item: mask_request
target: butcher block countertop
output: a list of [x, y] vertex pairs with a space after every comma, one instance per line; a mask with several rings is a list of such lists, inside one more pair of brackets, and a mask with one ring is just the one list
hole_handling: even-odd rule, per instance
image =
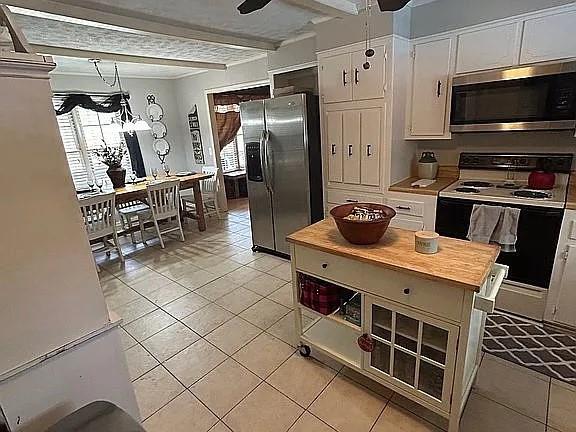
[[570, 184], [568, 188], [568, 192], [566, 206], [567, 209], [576, 210], [576, 172], [573, 172], [571, 176], [571, 180]]
[[331, 217], [294, 233], [288, 236], [287, 240], [294, 244], [308, 247], [328, 253], [406, 273], [413, 274], [426, 279], [444, 282], [469, 289], [478, 292], [491, 271], [500, 251], [499, 246], [476, 243], [444, 237], [440, 237], [440, 244], [439, 253], [432, 255], [426, 255], [418, 253], [414, 250], [414, 232], [390, 227], [383, 238], [376, 245], [362, 246], [350, 244], [341, 235]]
[[437, 178], [435, 183], [427, 187], [412, 187], [411, 184], [416, 181], [419, 180], [418, 177], [411, 177], [389, 187], [389, 191], [395, 192], [410, 193], [425, 195], [430, 195], [437, 196], [439, 192], [459, 179], [453, 177], [447, 178]]

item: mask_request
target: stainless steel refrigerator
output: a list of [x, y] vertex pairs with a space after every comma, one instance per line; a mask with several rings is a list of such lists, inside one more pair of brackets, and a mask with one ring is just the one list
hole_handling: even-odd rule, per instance
[[241, 119], [245, 146], [248, 192], [252, 230], [253, 250], [262, 250], [286, 255], [290, 252], [286, 236], [323, 218], [322, 168], [320, 143], [318, 98], [305, 94], [299, 94], [258, 101], [245, 102], [240, 105]]

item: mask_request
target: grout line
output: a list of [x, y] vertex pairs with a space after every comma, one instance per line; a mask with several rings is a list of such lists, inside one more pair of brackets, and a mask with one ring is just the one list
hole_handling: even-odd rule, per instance
[[[511, 407], [506, 405], [503, 403], [486, 396], [486, 395], [477, 392], [473, 390], [472, 390], [470, 394], [474, 394], [488, 400], [505, 408], [519, 415], [539, 424], [542, 424], [546, 426], [546, 420], [543, 422], [527, 415]], [[462, 416], [463, 418], [464, 413], [463, 411]]]

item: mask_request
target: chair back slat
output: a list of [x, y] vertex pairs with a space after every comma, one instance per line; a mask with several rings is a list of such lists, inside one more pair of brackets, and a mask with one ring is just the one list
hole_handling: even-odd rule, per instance
[[218, 190], [219, 183], [218, 174], [219, 168], [211, 166], [206, 166], [202, 168], [202, 173], [213, 174], [212, 178], [202, 180], [202, 193], [215, 194]]
[[158, 220], [174, 217], [179, 217], [180, 213], [180, 208], [179, 204], [180, 200], [180, 195], [179, 191], [180, 187], [180, 180], [174, 180], [172, 181], [166, 181], [159, 183], [147, 185], [147, 191], [150, 208], [155, 219]]
[[114, 231], [115, 217], [115, 193], [102, 194], [92, 197], [81, 199], [79, 201], [80, 208], [89, 240], [94, 240], [105, 236], [112, 235]]

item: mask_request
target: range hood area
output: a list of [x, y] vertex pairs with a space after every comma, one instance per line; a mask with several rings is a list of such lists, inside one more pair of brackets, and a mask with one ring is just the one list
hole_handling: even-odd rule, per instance
[[452, 83], [452, 100], [450, 128], [452, 133], [504, 131], [565, 130], [576, 129], [576, 61], [541, 64], [509, 69], [501, 69], [477, 73], [456, 75]]

